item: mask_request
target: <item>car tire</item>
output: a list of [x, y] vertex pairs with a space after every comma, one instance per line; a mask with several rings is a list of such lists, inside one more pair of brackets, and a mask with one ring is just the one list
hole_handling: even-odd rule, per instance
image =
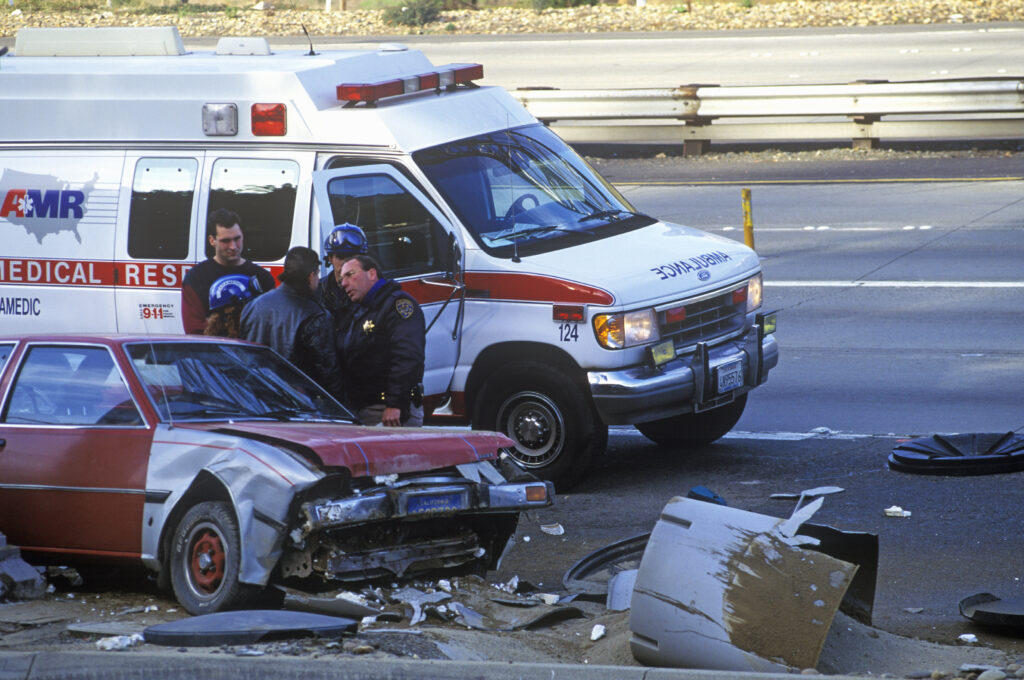
[[682, 414], [668, 418], [636, 424], [635, 427], [648, 439], [662, 446], [695, 447], [711, 443], [722, 437], [732, 429], [741, 417], [747, 401], [747, 394], [743, 394], [730, 403], [705, 412]]
[[197, 504], [185, 513], [175, 530], [168, 558], [168, 565], [171, 583], [175, 596], [184, 609], [194, 616], [239, 607], [252, 598], [258, 588], [238, 582], [241, 566], [240, 535], [237, 522], [231, 505], [223, 501], [208, 501]]
[[572, 487], [587, 473], [596, 457], [602, 453], [607, 443], [607, 427], [601, 420], [583, 389], [567, 375], [550, 366], [536, 362], [515, 362], [498, 369], [485, 381], [478, 397], [473, 419], [474, 428], [500, 431], [515, 441], [516, 446], [511, 455], [520, 466], [539, 477], [553, 482], [557, 490], [562, 491]]

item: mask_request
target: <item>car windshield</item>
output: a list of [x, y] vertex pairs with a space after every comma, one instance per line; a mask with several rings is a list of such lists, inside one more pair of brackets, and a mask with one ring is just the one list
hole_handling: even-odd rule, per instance
[[267, 348], [226, 343], [196, 342], [148, 342], [128, 344], [126, 349], [136, 373], [163, 421], [246, 419], [310, 420], [353, 420], [352, 415], [311, 380]]
[[416, 162], [453, 207], [482, 249], [498, 257], [513, 257], [551, 251], [636, 229], [654, 223], [654, 219], [636, 212], [623, 197], [561, 139], [541, 124], [490, 133], [422, 150], [413, 154]]

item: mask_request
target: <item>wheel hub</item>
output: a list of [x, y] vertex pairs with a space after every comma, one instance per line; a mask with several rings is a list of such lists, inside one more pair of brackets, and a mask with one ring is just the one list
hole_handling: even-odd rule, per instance
[[550, 436], [551, 429], [544, 415], [536, 411], [522, 414], [517, 420], [515, 427], [518, 441], [531, 448], [539, 448], [547, 441]]

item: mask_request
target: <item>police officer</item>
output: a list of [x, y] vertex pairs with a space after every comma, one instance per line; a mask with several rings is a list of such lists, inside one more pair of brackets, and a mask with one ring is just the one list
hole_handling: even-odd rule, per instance
[[345, 223], [335, 227], [324, 241], [323, 256], [325, 265], [332, 268], [320, 281], [318, 289], [319, 302], [334, 315], [335, 320], [339, 320], [341, 314], [351, 301], [341, 287], [341, 267], [352, 256], [368, 253], [368, 243], [363, 229], [353, 224]]
[[320, 259], [315, 250], [298, 245], [287, 252], [283, 271], [278, 277], [281, 282], [280, 286], [246, 304], [241, 313], [241, 338], [269, 346], [301, 369], [337, 398], [342, 398], [341, 375], [338, 370], [331, 316], [316, 300]]
[[339, 337], [342, 372], [345, 378], [346, 405], [353, 409], [365, 425], [422, 426], [422, 381], [424, 369], [425, 331], [424, 317], [418, 305], [395, 281], [383, 277], [378, 262], [366, 255], [356, 255], [345, 262], [341, 269], [341, 284], [352, 304], [345, 314]]

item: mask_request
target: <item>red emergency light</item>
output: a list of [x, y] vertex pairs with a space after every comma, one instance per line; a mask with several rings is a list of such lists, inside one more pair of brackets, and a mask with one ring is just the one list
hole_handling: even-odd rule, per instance
[[348, 83], [337, 86], [337, 97], [338, 101], [372, 103], [383, 98], [429, 90], [438, 90], [472, 82], [483, 78], [483, 67], [479, 64], [451, 64], [439, 67], [437, 71], [374, 83]]
[[256, 136], [285, 136], [287, 129], [286, 118], [288, 113], [284, 103], [256, 103], [251, 106], [251, 124], [252, 134]]

